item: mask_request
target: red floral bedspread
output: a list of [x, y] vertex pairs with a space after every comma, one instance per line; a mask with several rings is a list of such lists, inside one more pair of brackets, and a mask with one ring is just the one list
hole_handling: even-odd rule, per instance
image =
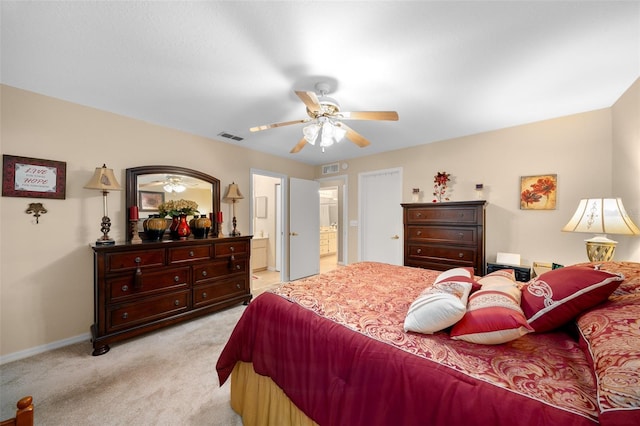
[[600, 414], [600, 422], [604, 425], [640, 425], [640, 264], [627, 262], [608, 262], [601, 265], [601, 269], [613, 272], [620, 272], [625, 275], [625, 279], [615, 292], [610, 296], [607, 302], [581, 315], [577, 320], [582, 342], [593, 363], [593, 368], [597, 381], [597, 401]]
[[439, 272], [363, 261], [325, 274], [283, 285], [271, 293], [263, 293], [250, 304], [220, 357], [217, 366], [221, 384], [227, 379], [236, 361], [252, 362], [257, 373], [270, 376], [305, 413], [320, 424], [419, 424], [479, 424], [573, 425], [598, 423], [599, 410], [592, 368], [578, 342], [562, 331], [527, 335], [503, 345], [480, 345], [450, 339], [446, 332], [427, 335], [403, 332], [403, 324], [408, 307], [424, 288], [434, 281]]

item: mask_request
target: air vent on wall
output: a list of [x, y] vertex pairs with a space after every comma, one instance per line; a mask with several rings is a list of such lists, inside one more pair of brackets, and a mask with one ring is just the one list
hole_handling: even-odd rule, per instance
[[218, 134], [218, 136], [219, 136], [231, 139], [237, 141], [241, 141], [245, 138], [238, 136], [234, 135], [224, 131]]
[[332, 163], [334, 164], [323, 165], [322, 168], [322, 174], [324, 175], [328, 174], [337, 173], [339, 170], [339, 163]]

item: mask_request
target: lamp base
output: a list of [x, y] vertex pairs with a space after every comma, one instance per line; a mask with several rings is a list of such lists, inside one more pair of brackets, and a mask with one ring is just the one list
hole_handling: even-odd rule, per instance
[[101, 238], [97, 240], [96, 241], [95, 245], [115, 245], [115, 240], [108, 238], [110, 239], [105, 239]]
[[585, 241], [586, 245], [587, 255], [591, 262], [601, 262], [612, 261], [617, 243], [617, 242], [606, 237], [606, 235], [600, 235], [602, 236], [597, 236]]

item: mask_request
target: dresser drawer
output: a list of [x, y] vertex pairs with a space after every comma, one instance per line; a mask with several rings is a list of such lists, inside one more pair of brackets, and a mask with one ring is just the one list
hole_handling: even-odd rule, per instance
[[248, 252], [248, 243], [241, 241], [235, 241], [237, 242], [221, 243], [215, 243], [215, 258], [228, 257], [232, 255], [247, 254]]
[[438, 223], [463, 224], [475, 224], [479, 222], [478, 209], [471, 207], [448, 207], [438, 206], [437, 208], [431, 207], [410, 208], [406, 209], [405, 223], [410, 224]]
[[138, 295], [146, 294], [162, 290], [166, 290], [172, 288], [176, 290], [188, 286], [189, 278], [189, 267], [183, 267], [154, 272], [142, 271], [138, 277], [134, 272], [122, 277], [114, 278], [107, 280], [108, 291], [111, 301]]
[[177, 313], [188, 310], [189, 291], [186, 290], [155, 297], [145, 298], [143, 301], [117, 305], [109, 308], [109, 324], [108, 329], [112, 330], [150, 321], [177, 314]]
[[475, 248], [461, 247], [431, 246], [427, 245], [409, 244], [408, 247], [408, 256], [410, 259], [423, 260], [429, 260], [435, 262], [446, 262], [444, 261], [459, 263], [474, 263], [477, 255]]
[[194, 283], [197, 283], [228, 275], [231, 273], [242, 272], [246, 271], [246, 265], [247, 261], [246, 258], [239, 258], [234, 261], [228, 260], [222, 260], [210, 262], [202, 265], [194, 266], [193, 270], [194, 272]]
[[115, 272], [140, 268], [161, 266], [164, 265], [164, 259], [165, 251], [162, 249], [149, 249], [151, 250], [139, 251], [135, 251], [115, 253], [109, 253], [105, 255], [106, 263], [106, 272]]
[[478, 240], [477, 229], [474, 227], [449, 227], [427, 226], [407, 226], [408, 234], [405, 239], [415, 241], [424, 240], [432, 242], [476, 245]]
[[229, 279], [221, 280], [214, 283], [204, 285], [200, 285], [193, 289], [193, 295], [194, 307], [198, 307], [210, 304], [233, 297], [235, 295], [244, 295], [248, 290], [247, 279], [243, 276], [237, 276], [239, 277]]
[[169, 263], [171, 264], [196, 261], [203, 260], [207, 260], [211, 258], [211, 245], [200, 245], [198, 246], [192, 246], [172, 248], [168, 249], [169, 257]]

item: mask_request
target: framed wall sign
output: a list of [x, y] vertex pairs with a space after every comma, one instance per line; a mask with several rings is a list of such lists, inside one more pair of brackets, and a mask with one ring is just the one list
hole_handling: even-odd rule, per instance
[[3, 155], [3, 169], [2, 196], [59, 199], [65, 199], [66, 189], [66, 162], [7, 155]]

